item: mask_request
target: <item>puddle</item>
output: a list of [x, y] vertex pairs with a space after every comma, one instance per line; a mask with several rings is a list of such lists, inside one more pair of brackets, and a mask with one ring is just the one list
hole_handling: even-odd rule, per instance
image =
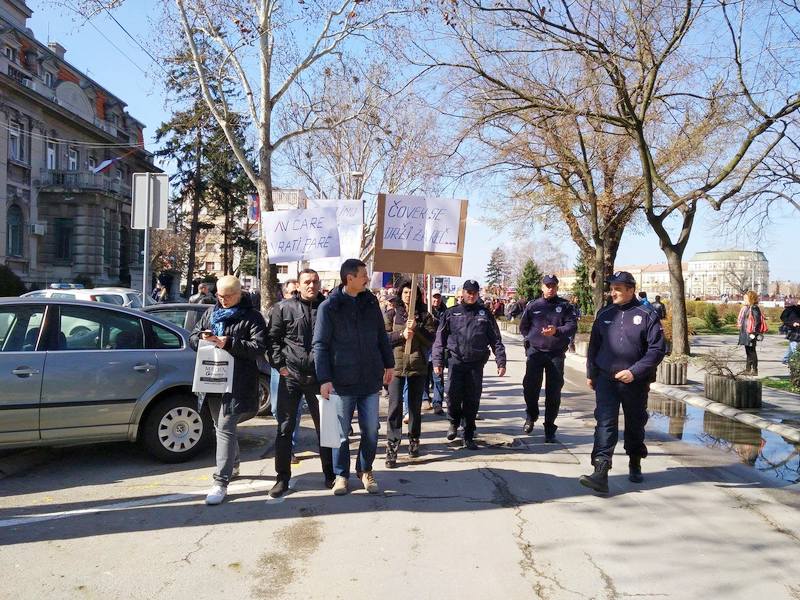
[[689, 443], [722, 450], [736, 456], [739, 461], [752, 467], [768, 476], [773, 477], [780, 483], [788, 485], [800, 482], [800, 444], [795, 445], [769, 430], [762, 430], [716, 414], [706, 412], [699, 408], [673, 399], [652, 395], [648, 398], [648, 410], [650, 417], [647, 426], [648, 430], [661, 432], [673, 438]]

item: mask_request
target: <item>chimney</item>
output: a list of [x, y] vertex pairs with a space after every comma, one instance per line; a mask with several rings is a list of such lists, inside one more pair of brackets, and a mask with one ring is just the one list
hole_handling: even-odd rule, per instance
[[62, 45], [57, 42], [53, 41], [48, 43], [48, 47], [58, 58], [63, 60], [66, 50]]

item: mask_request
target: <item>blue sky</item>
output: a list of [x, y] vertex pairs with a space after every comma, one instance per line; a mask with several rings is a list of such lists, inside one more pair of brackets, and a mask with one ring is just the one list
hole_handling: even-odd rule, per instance
[[[61, 8], [54, 8], [49, 0], [27, 0], [35, 14], [29, 23], [39, 41], [59, 41], [67, 50], [66, 59], [127, 103], [129, 113], [146, 124], [145, 139], [152, 151], [152, 137], [156, 127], [170, 116], [158, 76], [159, 68], [106, 14], [93, 18], [94, 27], [75, 14]], [[716, 216], [707, 208], [699, 212], [685, 256], [688, 260], [695, 252], [731, 248], [758, 249], [765, 253], [770, 263], [771, 279], [800, 281], [800, 263], [796, 243], [800, 222], [800, 213], [787, 211], [773, 225], [765, 241], [755, 244], [751, 241], [722, 236], [716, 226]], [[509, 231], [497, 232], [481, 222], [483, 200], [497, 192], [489, 186], [485, 188], [471, 186], [468, 194], [463, 190], [456, 190], [454, 195], [470, 199], [470, 216], [467, 233], [463, 273], [464, 278], [483, 279], [488, 258], [493, 248], [516, 241], [519, 236]], [[618, 265], [666, 262], [654, 234], [638, 233], [631, 228], [624, 234], [617, 261]], [[143, 42], [154, 34], [150, 29], [146, 7], [154, 7], [152, 0], [129, 0], [115, 15], [128, 31]], [[535, 232], [535, 240], [557, 244], [568, 257], [570, 265], [574, 262], [577, 250], [573, 242], [562, 233]], [[279, 173], [275, 185], [287, 185], [290, 177], [283, 173], [284, 184]]]

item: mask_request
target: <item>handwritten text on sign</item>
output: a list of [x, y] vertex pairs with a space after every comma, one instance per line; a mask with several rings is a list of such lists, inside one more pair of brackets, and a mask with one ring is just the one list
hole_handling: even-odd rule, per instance
[[334, 207], [301, 210], [271, 211], [262, 213], [262, 230], [267, 239], [270, 264], [336, 256], [340, 254], [336, 212]]
[[458, 247], [461, 203], [454, 199], [386, 195], [383, 235], [383, 248], [389, 250], [401, 250], [440, 253], [457, 253]]
[[324, 271], [338, 271], [342, 261], [349, 258], [357, 258], [361, 256], [362, 231], [363, 227], [363, 206], [361, 200], [347, 199], [314, 199], [308, 198], [308, 208], [334, 207], [336, 210], [340, 244], [340, 257], [314, 261], [310, 267]]

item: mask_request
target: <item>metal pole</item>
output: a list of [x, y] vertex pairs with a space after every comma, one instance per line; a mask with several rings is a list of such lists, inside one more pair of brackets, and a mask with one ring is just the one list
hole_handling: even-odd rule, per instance
[[146, 193], [147, 219], [145, 224], [144, 233], [143, 270], [143, 297], [148, 294], [149, 282], [148, 284], [149, 274], [150, 240], [149, 231], [151, 221], [152, 203], [151, 174], [149, 171], [146, 175], [146, 183], [147, 195]]

